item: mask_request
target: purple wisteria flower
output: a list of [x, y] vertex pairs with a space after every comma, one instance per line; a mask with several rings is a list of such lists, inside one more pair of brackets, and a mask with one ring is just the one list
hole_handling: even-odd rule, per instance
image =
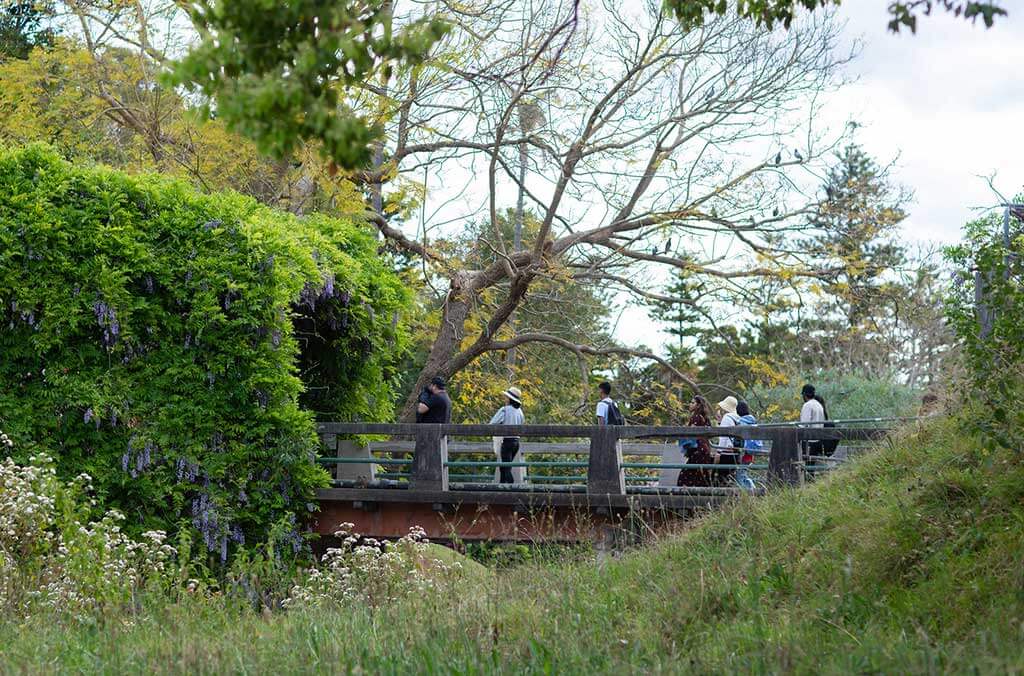
[[182, 483], [186, 481], [194, 483], [199, 474], [199, 469], [198, 465], [180, 457], [176, 462], [176, 474], [178, 483]]
[[103, 343], [106, 348], [111, 348], [117, 341], [120, 334], [120, 325], [115, 310], [102, 300], [98, 300], [93, 303], [93, 308], [97, 321], [98, 326], [103, 329]]

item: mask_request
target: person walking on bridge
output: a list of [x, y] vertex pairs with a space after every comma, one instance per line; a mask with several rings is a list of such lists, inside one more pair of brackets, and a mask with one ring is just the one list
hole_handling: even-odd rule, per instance
[[[710, 447], [708, 439], [702, 438], [681, 439], [680, 443], [687, 464], [704, 465], [714, 464], [715, 460]], [[687, 423], [687, 427], [710, 427], [712, 413], [710, 405], [703, 396], [695, 395], [689, 408], [690, 416]], [[679, 473], [677, 486], [711, 486], [712, 470], [708, 468], [695, 468], [693, 469], [684, 469]]]
[[418, 401], [416, 423], [436, 423], [447, 424], [451, 422], [451, 401], [447, 393], [445, 380], [439, 376], [435, 376], [421, 393]]
[[[820, 428], [833, 425], [825, 424], [829, 419], [824, 399], [816, 393], [816, 388], [810, 384], [805, 384], [801, 391], [803, 402], [800, 417], [801, 426], [813, 428]], [[819, 456], [823, 454], [824, 446], [822, 440], [808, 440], [803, 442], [804, 446], [803, 450], [806, 456]], [[816, 464], [810, 460], [804, 460], [810, 465]], [[834, 451], [835, 445], [829, 447]]]
[[[740, 417], [737, 413], [738, 399], [730, 395], [718, 403], [718, 409], [721, 414], [718, 426], [723, 427], [735, 427], [741, 424]], [[717, 463], [723, 465], [737, 465], [739, 458], [739, 451], [735, 447], [734, 438], [730, 436], [718, 437], [716, 453]], [[716, 479], [722, 483], [727, 483], [734, 473], [733, 469], [716, 470]]]
[[[525, 425], [525, 417], [522, 407], [522, 393], [517, 387], [510, 387], [503, 392], [506, 402], [492, 417], [489, 424], [494, 425]], [[503, 463], [516, 462], [519, 455], [520, 445], [520, 437], [501, 437], [500, 447], [496, 449], [499, 461]], [[524, 468], [517, 467], [513, 468], [501, 466], [499, 470], [499, 483], [522, 483], [525, 477]]]
[[625, 421], [616, 403], [610, 396], [612, 387], [609, 382], [605, 381], [598, 385], [601, 398], [596, 407], [596, 414], [598, 425], [623, 425]]

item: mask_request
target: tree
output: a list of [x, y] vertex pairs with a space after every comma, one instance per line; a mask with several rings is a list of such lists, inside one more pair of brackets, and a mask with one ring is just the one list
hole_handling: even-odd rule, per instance
[[692, 363], [695, 355], [694, 346], [689, 342], [703, 334], [707, 326], [704, 322], [706, 315], [702, 310], [700, 304], [703, 286], [701, 282], [693, 280], [687, 270], [674, 270], [672, 283], [666, 287], [664, 294], [652, 295], [646, 301], [650, 308], [649, 315], [652, 319], [668, 325], [667, 332], [676, 339], [676, 343], [669, 347], [671, 361], [679, 363]]
[[175, 81], [216, 100], [216, 112], [230, 127], [252, 138], [263, 151], [279, 159], [289, 157], [307, 141], [313, 139], [333, 167], [355, 168], [364, 166], [371, 158], [371, 143], [380, 131], [343, 104], [344, 88], [371, 82], [381, 75], [386, 82], [393, 65], [415, 65], [446, 30], [444, 22], [429, 18], [412, 21], [395, 31], [392, 19], [393, 0], [324, 3], [317, 0], [289, 0], [268, 5], [258, 0], [235, 0], [216, 2], [199, 0], [182, 2], [201, 39], [174, 68]]
[[[590, 394], [592, 363], [556, 344], [530, 343], [513, 350], [488, 352], [455, 375], [449, 384], [455, 404], [453, 415], [456, 420], [475, 422], [488, 419], [501, 399], [501, 392], [512, 384], [523, 390], [525, 407], [532, 422], [562, 421], [583, 414], [582, 405]], [[571, 343], [611, 344], [607, 319], [610, 311], [604, 292], [593, 284], [564, 279], [552, 280], [538, 279], [517, 309], [517, 323], [503, 326], [497, 339], [506, 339], [521, 333], [540, 331]], [[489, 222], [484, 220], [473, 224], [470, 229], [451, 243], [466, 268], [476, 269], [495, 263], [497, 255], [491, 243]], [[444, 302], [443, 288], [435, 288], [433, 281], [420, 278], [420, 285], [428, 313], [419, 336], [419, 355], [407, 365], [413, 372], [407, 382], [410, 388], [415, 381], [437, 331], [438, 313]], [[540, 220], [528, 210], [520, 217], [518, 209], [509, 208], [498, 215], [503, 245], [513, 247], [518, 226], [522, 222], [519, 236], [534, 237], [540, 226]], [[497, 289], [481, 295], [466, 324], [478, 330], [488, 318], [500, 296]]]
[[[740, 16], [754, 20], [757, 25], [770, 28], [779, 22], [789, 29], [800, 7], [810, 11], [840, 4], [840, 0], [738, 0], [734, 3], [728, 3], [724, 0], [664, 0], [666, 7], [670, 8], [679, 20], [690, 26], [700, 25], [712, 15], [734, 11]], [[992, 27], [995, 17], [1008, 15], [998, 2], [943, 0], [898, 0], [890, 3], [888, 11], [891, 17], [888, 26], [890, 31], [899, 32], [903, 26], [916, 33], [918, 14], [930, 15], [934, 9], [944, 10], [974, 22], [980, 17], [987, 27]]]
[[223, 119], [205, 119], [198, 101], [164, 84], [163, 77], [172, 61], [169, 55], [177, 54], [193, 35], [180, 9], [172, 2], [78, 0], [34, 5], [42, 25], [60, 31], [61, 38], [29, 54], [26, 59], [0, 62], [0, 141], [19, 145], [42, 140], [58, 148], [66, 157], [105, 163], [131, 172], [153, 171], [185, 177], [203, 191], [235, 189], [266, 204], [298, 213], [324, 211], [351, 218], [361, 216], [363, 199], [351, 182], [335, 180], [313, 146], [306, 144], [285, 160], [273, 160], [260, 153], [253, 142], [228, 130]]
[[[383, 212], [369, 215], [390, 244], [420, 258], [446, 289], [439, 325], [418, 384], [435, 374], [451, 376], [485, 354], [539, 341], [560, 346], [582, 356], [629, 355], [648, 351], [567, 341], [538, 331], [520, 331], [508, 338], [498, 337], [535, 282], [560, 279], [596, 282], [619, 299], [652, 297], [640, 270], [650, 264], [688, 271], [713, 286], [764, 276], [817, 274], [797, 255], [766, 243], [765, 235], [804, 228], [797, 217], [810, 211], [808, 204], [783, 204], [776, 196], [790, 170], [798, 171], [830, 147], [811, 132], [807, 146], [783, 152], [779, 145], [792, 128], [784, 126], [760, 133], [779, 112], [799, 106], [805, 94], [831, 86], [841, 58], [834, 55], [835, 28], [826, 21], [813, 21], [784, 35], [766, 34], [737, 19], [722, 19], [695, 31], [684, 31], [651, 5], [635, 13], [593, 7], [588, 20], [581, 19], [580, 7], [551, 5], [530, 10], [497, 4], [443, 17], [454, 28], [424, 64], [395, 74], [383, 99], [379, 87], [361, 90], [352, 107], [389, 111], [381, 116], [387, 138], [383, 163], [352, 175], [373, 196], [389, 183], [427, 171], [445, 175], [446, 191], [470, 197], [489, 224], [487, 241], [497, 254], [493, 263], [471, 269], [451, 253], [447, 236], [437, 221], [424, 221], [412, 239]], [[517, 195], [520, 187], [541, 221], [537, 233], [516, 253], [497, 234], [503, 194]], [[539, 102], [547, 122], [524, 137], [516, 114], [523, 101]], [[466, 322], [485, 294], [498, 299], [477, 332]], [[532, 150], [526, 182], [519, 182], [519, 147], [526, 142]], [[767, 146], [763, 158], [737, 152], [738, 145], [759, 142]], [[600, 38], [596, 32], [599, 20], [607, 30]], [[453, 174], [464, 182], [453, 187]]]
[[9, 59], [25, 59], [34, 47], [50, 47], [55, 37], [55, 30], [47, 21], [49, 4], [32, 1], [8, 1], [0, 3], [0, 63]]
[[802, 245], [830, 270], [812, 290], [820, 298], [814, 306], [814, 316], [800, 322], [801, 344], [814, 350], [813, 361], [823, 367], [844, 368], [876, 375], [888, 373], [892, 367], [893, 346], [887, 340], [885, 323], [899, 316], [892, 311], [902, 295], [898, 276], [907, 264], [906, 250], [897, 241], [900, 225], [907, 215], [903, 207], [911, 198], [910, 192], [888, 180], [888, 169], [881, 167], [858, 146], [851, 143], [839, 153], [823, 187], [825, 198], [811, 219], [819, 233]]
[[201, 195], [180, 181], [153, 176], [133, 177], [105, 168], [75, 166], [35, 146], [0, 154], [0, 414], [4, 429], [24, 440], [20, 454], [52, 453], [64, 478], [87, 472], [96, 482], [98, 497], [125, 513], [135, 529], [195, 527], [207, 546], [222, 557], [244, 540], [263, 542], [274, 528], [277, 547], [302, 548], [298, 522], [328, 476], [311, 461], [318, 448], [313, 413], [300, 404], [315, 405], [330, 418], [380, 419], [392, 413], [393, 362], [405, 344], [404, 327], [394, 316], [404, 308], [408, 293], [377, 250], [374, 234], [365, 227], [320, 216], [301, 219], [263, 207], [239, 194]]
[[969, 424], [984, 433], [989, 449], [999, 446], [1024, 452], [1024, 410], [1020, 405], [1024, 384], [1024, 291], [1021, 284], [1024, 273], [1024, 220], [1020, 205], [1024, 203], [1024, 194], [1019, 194], [1011, 201], [1000, 196], [1000, 207], [966, 224], [962, 242], [946, 250], [946, 258], [955, 271], [948, 293], [945, 313], [962, 346], [968, 377], [962, 395], [965, 401], [977, 402], [967, 419]]

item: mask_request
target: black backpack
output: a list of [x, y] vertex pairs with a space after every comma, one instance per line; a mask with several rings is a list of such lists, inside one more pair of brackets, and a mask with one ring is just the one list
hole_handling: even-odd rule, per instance
[[625, 425], [625, 420], [618, 408], [614, 400], [609, 399], [607, 405], [606, 424], [611, 425]]

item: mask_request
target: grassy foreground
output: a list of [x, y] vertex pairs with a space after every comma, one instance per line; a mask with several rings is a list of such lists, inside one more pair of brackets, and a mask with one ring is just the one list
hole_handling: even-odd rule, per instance
[[535, 563], [496, 573], [475, 570], [446, 595], [428, 594], [379, 609], [298, 610], [260, 614], [207, 600], [185, 601], [99, 627], [63, 626], [49, 621], [0, 624], [0, 663], [4, 671], [165, 672], [187, 673], [260, 672], [406, 673], [553, 672], [867, 672], [1024, 672], [1024, 469], [1021, 457], [1007, 452], [983, 456], [953, 421], [944, 421], [905, 436], [817, 485], [739, 504], [706, 518], [691, 531], [602, 564], [590, 562]]

